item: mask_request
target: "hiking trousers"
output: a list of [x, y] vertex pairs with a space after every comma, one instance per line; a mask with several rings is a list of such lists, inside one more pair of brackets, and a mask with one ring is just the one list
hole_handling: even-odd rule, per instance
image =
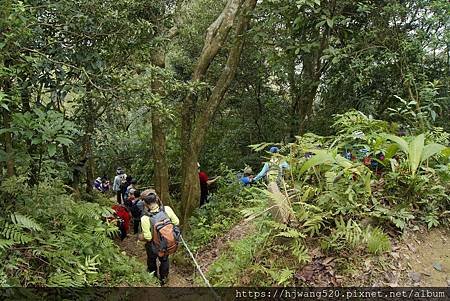
[[[145, 246], [147, 255], [147, 260], [148, 272], [154, 272], [154, 275], [160, 279], [162, 281], [164, 281], [167, 277], [169, 273], [169, 260], [168, 256], [165, 256], [161, 257], [156, 254], [152, 251], [151, 242], [147, 242]], [[159, 274], [158, 276], [157, 265], [157, 259], [158, 259], [160, 263], [159, 270]]]
[[136, 234], [140, 233], [140, 218], [138, 219], [134, 218], [133, 221], [134, 234]]
[[120, 190], [116, 192], [116, 195], [118, 204], [121, 204], [122, 202], [122, 194]]

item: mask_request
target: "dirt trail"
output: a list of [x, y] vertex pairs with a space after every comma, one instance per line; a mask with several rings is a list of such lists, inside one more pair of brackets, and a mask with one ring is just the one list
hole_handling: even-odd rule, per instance
[[352, 274], [352, 278], [346, 278], [343, 285], [362, 286], [399, 287], [445, 287], [450, 286], [450, 229], [439, 228], [428, 231], [424, 228], [417, 228], [416, 231], [407, 231], [400, 237], [393, 239], [391, 252], [382, 256], [365, 255], [356, 262], [360, 266]]
[[[203, 272], [206, 273], [210, 265], [229, 247], [229, 243], [243, 238], [254, 230], [254, 224], [241, 221], [222, 236], [218, 237], [195, 254], [194, 255]], [[194, 284], [192, 277], [195, 271], [192, 268], [189, 272], [185, 267], [177, 267], [176, 263], [171, 261], [167, 287], [186, 287], [199, 286]], [[129, 234], [123, 241], [116, 240], [117, 245], [129, 256], [133, 256], [145, 265], [146, 265], [146, 250], [145, 252], [144, 242], [137, 241], [136, 235]], [[186, 252], [184, 246], [180, 245], [178, 252]]]
[[[146, 262], [147, 258], [145, 249], [144, 242], [137, 241], [136, 235], [129, 234], [127, 238], [122, 241], [118, 240], [116, 242], [121, 249], [126, 252], [127, 256], [132, 256], [134, 257], [145, 265], [147, 264]], [[190, 281], [183, 275], [178, 271], [176, 266], [171, 261], [170, 266], [170, 270], [168, 280], [166, 286], [171, 287], [189, 287], [193, 286], [191, 281]]]
[[246, 236], [250, 233], [255, 230], [254, 224], [243, 220], [238, 223], [222, 236], [218, 237], [195, 254], [197, 260], [203, 272], [207, 272], [210, 266], [229, 246], [231, 242], [243, 239]]
[[427, 287], [445, 287], [450, 286], [450, 229], [436, 229], [429, 231], [423, 229], [419, 232], [415, 232], [407, 234], [403, 242], [398, 245], [398, 249], [391, 254], [391, 256], [397, 252], [400, 262], [403, 266], [407, 267], [405, 271], [402, 275], [401, 281], [403, 285]]

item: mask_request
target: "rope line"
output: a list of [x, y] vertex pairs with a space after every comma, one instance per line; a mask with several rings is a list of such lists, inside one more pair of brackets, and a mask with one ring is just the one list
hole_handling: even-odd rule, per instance
[[182, 235], [180, 235], [181, 240], [184, 246], [188, 252], [196, 267], [196, 268], [199, 272], [202, 278], [206, 284], [210, 289], [212, 293], [213, 293], [217, 300], [220, 300], [220, 298], [215, 291], [205, 276], [196, 260], [194, 256], [190, 250]]

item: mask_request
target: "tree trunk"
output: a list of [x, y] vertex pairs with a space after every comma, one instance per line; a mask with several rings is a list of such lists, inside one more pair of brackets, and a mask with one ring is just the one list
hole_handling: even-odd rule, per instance
[[[15, 162], [14, 164], [14, 159], [12, 137], [12, 133], [6, 131], [3, 135], [3, 141], [7, 158], [6, 160], [7, 176], [10, 177], [14, 176], [15, 173], [14, 168]], [[3, 128], [7, 129], [11, 127], [11, 116], [9, 111], [3, 108], [2, 110], [3, 124]]]
[[221, 14], [208, 28], [203, 49], [198, 61], [192, 77], [192, 81], [198, 81], [204, 78], [212, 62], [224, 44], [233, 25], [236, 24], [235, 39], [229, 50], [227, 60], [222, 72], [214, 86], [211, 94], [204, 106], [203, 110], [197, 112], [197, 117], [192, 113], [193, 109], [194, 95], [188, 95], [185, 99], [182, 114], [182, 144], [183, 148], [182, 163], [182, 223], [184, 227], [187, 225], [188, 218], [192, 215], [193, 210], [199, 205], [199, 182], [197, 170], [197, 163], [199, 156], [208, 128], [230, 85], [235, 75], [241, 54], [244, 42], [244, 34], [247, 30], [250, 18], [250, 14], [256, 6], [256, 0], [229, 0]]
[[160, 197], [163, 203], [171, 205], [170, 199], [169, 188], [169, 181], [168, 164], [166, 154], [166, 142], [165, 131], [163, 123], [160, 115], [158, 111], [154, 111], [156, 112], [152, 112], [152, 143], [155, 166], [155, 189], [157, 193]]
[[[31, 139], [26, 139], [27, 150], [28, 154], [31, 158], [30, 174], [29, 185], [33, 186], [39, 183], [39, 167], [36, 160], [32, 157], [35, 156], [37, 151], [36, 145], [32, 144]], [[31, 112], [31, 108], [30, 104], [31, 96], [28, 85], [25, 83], [21, 89], [22, 112], [22, 113]], [[26, 82], [26, 76], [22, 80]]]
[[[155, 183], [155, 190], [160, 197], [163, 203], [171, 205], [169, 190], [169, 175], [166, 151], [166, 133], [162, 115], [157, 108], [152, 113], [151, 122], [152, 120], [152, 144], [155, 167], [154, 181]], [[153, 64], [161, 68], [165, 68], [165, 53], [164, 49], [160, 48], [155, 50], [151, 59]], [[162, 82], [159, 80], [154, 80], [152, 83], [152, 91], [162, 96], [164, 95], [164, 90]]]
[[93, 110], [90, 108], [93, 108], [93, 104], [89, 94], [86, 99], [86, 116], [85, 114], [86, 120], [85, 131], [83, 147], [83, 151], [84, 155], [83, 157], [87, 159], [86, 166], [86, 193], [92, 193], [92, 187], [94, 180], [95, 165], [94, 161], [93, 152], [92, 140], [94, 135], [95, 127], [95, 116]]
[[[13, 141], [11, 132], [4, 132], [3, 135], [3, 144], [5, 148], [5, 152], [7, 157], [6, 162], [7, 176], [10, 177], [14, 176], [15, 173], [14, 168], [15, 166], [13, 150]], [[9, 129], [11, 126], [11, 111], [12, 109], [10, 105], [10, 111], [2, 107], [2, 113], [3, 125], [2, 123], [4, 129]], [[11, 83], [8, 78], [3, 83], [3, 90], [7, 95], [11, 89]]]

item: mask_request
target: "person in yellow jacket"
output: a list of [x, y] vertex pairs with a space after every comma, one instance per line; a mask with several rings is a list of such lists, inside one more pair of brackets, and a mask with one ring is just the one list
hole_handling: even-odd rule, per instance
[[153, 239], [152, 234], [152, 222], [169, 218], [172, 223], [177, 226], [179, 225], [179, 219], [176, 215], [171, 207], [167, 206], [162, 206], [161, 202], [155, 191], [151, 189], [149, 189], [142, 192], [141, 198], [144, 202], [144, 211], [147, 211], [141, 218], [141, 226], [142, 230], [141, 239], [146, 241], [145, 245], [147, 256], [147, 261], [148, 271], [158, 277], [157, 264], [157, 258], [160, 262], [159, 271], [159, 278], [162, 286], [167, 281], [167, 277], [169, 273], [169, 260], [168, 255], [163, 256], [159, 256], [158, 252], [153, 249], [152, 242]]

